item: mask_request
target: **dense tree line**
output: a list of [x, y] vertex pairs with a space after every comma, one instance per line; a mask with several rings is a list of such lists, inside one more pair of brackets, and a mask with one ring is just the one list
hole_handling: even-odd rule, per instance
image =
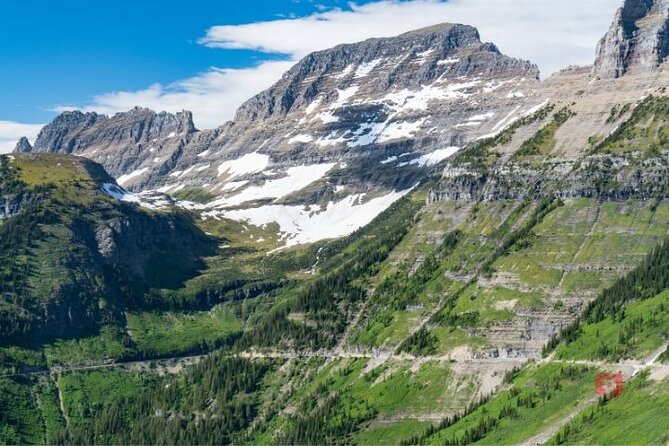
[[[295, 348], [327, 348], [334, 345], [339, 334], [345, 329], [347, 311], [366, 297], [367, 292], [361, 280], [374, 274], [393, 249], [407, 234], [422, 203], [412, 201], [410, 197], [405, 197], [396, 203], [378, 217], [369, 225], [348, 238], [344, 245], [340, 240], [329, 252], [335, 254], [324, 262], [320, 276], [295, 289], [293, 295], [260, 320], [255, 327], [242, 338], [238, 347], [260, 346], [275, 347], [282, 343]], [[305, 321], [290, 320], [289, 316], [296, 313], [304, 315]]]
[[343, 445], [350, 444], [351, 434], [358, 430], [360, 424], [376, 416], [376, 410], [365, 401], [355, 401], [343, 390], [319, 398], [315, 396], [311, 401], [311, 407], [304, 407], [299, 410], [300, 414], [292, 417], [288, 426], [273, 443], [281, 445]]
[[22, 213], [0, 224], [0, 345], [8, 343], [22, 341], [33, 333], [39, 324], [39, 320], [29, 310], [35, 305], [30, 296], [29, 278], [34, 268], [34, 259], [29, 255], [32, 244], [43, 236], [40, 226], [41, 222], [54, 223], [58, 221], [58, 216], [48, 209], [39, 209], [35, 204], [28, 204]]
[[88, 408], [90, 417], [82, 423], [72, 423], [48, 440], [53, 444], [225, 444], [234, 443], [257, 415], [259, 399], [259, 390], [265, 376], [273, 367], [270, 362], [252, 361], [217, 354], [208, 358], [182, 376], [161, 380], [152, 387], [138, 395], [118, 400], [102, 408]]
[[427, 254], [425, 258], [418, 267], [414, 270], [408, 265], [401, 269], [386, 279], [379, 285], [375, 291], [374, 296], [375, 301], [382, 302], [393, 310], [404, 310], [407, 306], [414, 302], [419, 295], [424, 291], [426, 286], [435, 276], [441, 269], [441, 260], [451, 252], [455, 248], [462, 238], [462, 233], [458, 229], [447, 234], [441, 244], [433, 251]]

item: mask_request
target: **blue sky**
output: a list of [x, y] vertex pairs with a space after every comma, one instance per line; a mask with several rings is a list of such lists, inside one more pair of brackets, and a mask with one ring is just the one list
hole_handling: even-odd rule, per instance
[[[102, 92], [121, 90], [138, 90], [156, 82], [167, 83], [204, 71], [211, 66], [228, 67], [243, 67], [256, 63], [259, 55], [252, 51], [220, 51], [196, 43], [211, 26], [222, 24], [239, 24], [276, 19], [283, 16], [307, 15], [319, 10], [315, 2], [286, 0], [203, 1], [165, 0], [58, 0], [2, 1], [0, 8], [0, 55], [2, 62], [0, 73], [0, 120], [14, 120], [24, 122], [43, 122], [53, 117], [53, 112], [47, 110], [59, 104], [79, 104]], [[340, 1], [319, 1], [320, 5], [337, 6]]]
[[27, 135], [32, 141], [41, 127], [63, 110], [76, 109], [112, 114], [136, 105], [173, 112], [188, 109], [194, 112], [196, 125], [201, 128], [215, 127], [232, 118], [236, 109], [242, 102], [275, 82], [287, 68], [309, 52], [373, 37], [389, 36], [442, 22], [457, 22], [478, 26], [484, 40], [495, 42], [506, 54], [532, 60], [547, 74], [567, 65], [592, 63], [596, 42], [604, 33], [622, 0], [458, 0], [357, 0], [354, 4], [344, 0], [50, 0], [8, 0], [0, 2], [0, 151], [10, 150], [19, 136]]

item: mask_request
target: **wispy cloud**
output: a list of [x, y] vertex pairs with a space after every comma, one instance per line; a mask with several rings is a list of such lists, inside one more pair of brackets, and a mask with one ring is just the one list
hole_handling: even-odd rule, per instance
[[278, 20], [241, 25], [213, 26], [199, 42], [210, 47], [229, 49], [248, 49], [289, 55], [295, 58], [342, 43], [351, 43], [371, 37], [384, 37], [443, 22], [470, 24], [479, 28], [484, 40], [495, 42], [506, 54], [531, 60], [539, 65], [547, 74], [571, 64], [588, 64], [593, 61], [596, 42], [604, 33], [620, 0], [564, 0], [560, 1], [532, 0], [421, 0], [405, 1], [390, 0], [365, 4], [361, 6], [351, 5], [351, 10], [335, 10], [318, 13], [303, 18]]
[[[235, 109], [245, 100], [271, 85], [291, 64], [308, 53], [343, 43], [350, 43], [373, 37], [391, 36], [410, 30], [443, 22], [465, 23], [478, 27], [484, 40], [495, 42], [506, 54], [534, 61], [546, 75], [572, 64], [584, 65], [593, 62], [596, 43], [606, 30], [615, 10], [623, 0], [563, 0], [559, 1], [537, 0], [387, 0], [360, 5], [350, 4], [350, 10], [335, 9], [315, 13], [309, 16], [238, 25], [215, 26], [209, 29], [199, 43], [224, 50], [247, 49], [286, 55], [286, 62], [267, 61], [251, 68], [234, 70], [213, 68], [207, 72], [166, 86], [154, 85], [140, 91], [113, 92], [94, 97], [90, 103], [81, 108], [110, 114], [128, 109], [136, 105], [173, 112], [188, 109], [193, 111], [197, 126], [203, 128], [214, 127], [233, 117]], [[57, 107], [58, 111], [74, 107]]]
[[9, 153], [15, 148], [16, 144], [21, 137], [26, 136], [32, 143], [43, 126], [40, 124], [23, 124], [11, 121], [0, 121], [0, 153]]
[[208, 71], [194, 77], [165, 86], [155, 84], [143, 90], [137, 91], [124, 91], [107, 93], [94, 97], [91, 103], [82, 107], [74, 106], [59, 106], [53, 109], [59, 112], [75, 109], [110, 114], [125, 111], [137, 105], [159, 111], [163, 110], [174, 113], [184, 110], [193, 110], [196, 125], [201, 128], [210, 128], [218, 126], [231, 118], [239, 105], [254, 94], [271, 86], [293, 63], [289, 61], [272, 61], [262, 63], [254, 67], [243, 69], [226, 69], [212, 68]]

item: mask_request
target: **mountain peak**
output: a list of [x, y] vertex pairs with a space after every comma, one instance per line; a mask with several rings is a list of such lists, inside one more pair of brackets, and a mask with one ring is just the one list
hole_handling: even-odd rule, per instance
[[617, 11], [610, 29], [600, 42], [597, 51], [597, 56], [594, 69], [594, 75], [600, 78], [617, 78], [631, 71], [642, 72], [654, 71], [669, 57], [669, 0], [626, 0], [623, 6]]
[[32, 146], [26, 136], [20, 138], [15, 147], [14, 152], [17, 153], [21, 153], [28, 152], [32, 151]]
[[274, 86], [243, 104], [238, 111], [235, 121], [251, 121], [273, 117], [283, 117], [294, 109], [307, 106], [328, 88], [332, 92], [361, 85], [361, 79], [371, 73], [367, 95], [381, 94], [392, 89], [405, 89], [416, 90], [439, 79], [472, 77], [476, 76], [493, 77], [513, 73], [519, 78], [539, 79], [539, 69], [532, 63], [503, 55], [493, 43], [482, 43], [478, 30], [470, 25], [442, 23], [395, 36], [369, 39], [361, 42], [344, 44], [307, 55], [287, 72]]

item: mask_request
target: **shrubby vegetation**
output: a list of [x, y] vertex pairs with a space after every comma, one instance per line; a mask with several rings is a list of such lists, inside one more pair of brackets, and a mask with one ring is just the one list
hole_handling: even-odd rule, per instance
[[[653, 96], [651, 95], [644, 99], [633, 111], [630, 117], [593, 149], [593, 153], [621, 154], [635, 152], [640, 152], [646, 156], [657, 156], [669, 147], [669, 98]], [[616, 120], [629, 110], [624, 107], [618, 111], [612, 110], [610, 119]]]
[[[50, 443], [61, 444], [225, 444], [238, 442], [242, 433], [256, 416], [259, 399], [258, 394], [266, 374], [273, 369], [273, 364], [265, 361], [250, 361], [218, 354], [206, 359], [183, 376], [162, 379], [151, 385], [143, 382], [142, 392], [136, 393], [131, 392], [100, 404], [92, 404], [84, 399], [79, 399], [77, 412], [82, 416], [79, 422], [73, 422], [65, 429], [58, 432], [50, 439]], [[115, 387], [126, 385], [129, 381], [125, 379]], [[105, 398], [102, 394], [96, 398]]]
[[[614, 321], [622, 321], [625, 317], [625, 308], [628, 303], [635, 301], [648, 299], [658, 295], [669, 287], [669, 240], [665, 240], [660, 246], [656, 247], [640, 265], [631, 272], [618, 280], [611, 286], [606, 289], [592, 302], [588, 306], [583, 317], [561, 331], [559, 335], [553, 338], [544, 349], [545, 353], [550, 352], [562, 342], [569, 344], [581, 336], [584, 325], [600, 322], [609, 317]], [[610, 356], [611, 351], [602, 351], [603, 356]], [[634, 330], [634, 324], [628, 326], [628, 330]]]
[[[250, 332], [245, 333], [239, 344], [240, 349], [251, 346], [276, 347], [288, 341], [290, 347], [299, 348], [327, 348], [334, 345], [338, 335], [344, 331], [348, 309], [357, 304], [366, 296], [366, 291], [360, 283], [361, 280], [374, 274], [382, 261], [386, 259], [392, 250], [406, 235], [421, 205], [420, 201], [415, 200], [409, 196], [400, 200], [379, 216], [372, 223], [322, 254], [326, 256], [330, 252], [335, 252], [325, 262], [321, 268], [320, 277], [287, 291], [285, 300], [266, 316], [260, 319]], [[289, 316], [298, 314], [302, 322]]]
[[514, 156], [519, 157], [537, 155], [547, 155], [553, 150], [555, 143], [555, 132], [575, 114], [567, 108], [563, 108], [554, 115], [552, 121], [545, 126], [529, 139], [524, 142]]

